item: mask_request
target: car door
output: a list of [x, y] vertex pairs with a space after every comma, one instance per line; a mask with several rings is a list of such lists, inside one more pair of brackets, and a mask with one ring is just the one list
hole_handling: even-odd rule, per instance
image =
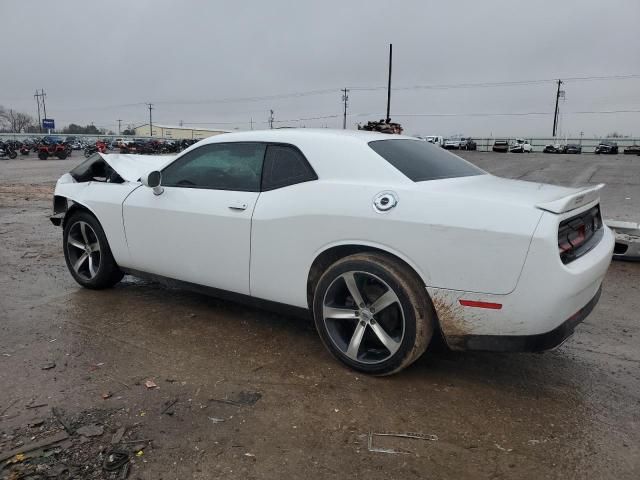
[[134, 191], [123, 204], [123, 216], [132, 269], [193, 283], [249, 295], [250, 241], [251, 217], [260, 189], [262, 167], [266, 146], [260, 143], [233, 142], [204, 145], [181, 156], [162, 170], [162, 193], [156, 196], [151, 188], [141, 187]]

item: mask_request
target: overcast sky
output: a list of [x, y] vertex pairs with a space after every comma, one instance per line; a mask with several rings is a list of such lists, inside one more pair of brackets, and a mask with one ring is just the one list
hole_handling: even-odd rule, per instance
[[[99, 0], [32, 1], [1, 0], [0, 105], [36, 115], [35, 89], [45, 88], [47, 112], [59, 126], [72, 122], [117, 129], [117, 118], [125, 124], [141, 124], [149, 118], [144, 102], [154, 102], [154, 124], [209, 123], [209, 127], [248, 129], [253, 118], [254, 128], [265, 128], [271, 107], [278, 126], [315, 126], [342, 127], [341, 88], [350, 86], [348, 127], [385, 116], [386, 90], [357, 90], [363, 87], [385, 87], [387, 79], [388, 43], [394, 47], [392, 118], [405, 126], [405, 133], [486, 136], [547, 136], [551, 133], [556, 86], [551, 82], [468, 88], [409, 88], [405, 87], [510, 82], [561, 78], [640, 75], [640, 1], [636, 0], [495, 0], [297, 1]], [[640, 136], [640, 112], [583, 114], [569, 112], [640, 110], [640, 77], [611, 80], [567, 80], [565, 100], [561, 102], [563, 135], [602, 135], [613, 131]], [[284, 98], [277, 96], [319, 90], [329, 92]], [[480, 114], [546, 113], [542, 115], [485, 116]], [[331, 118], [297, 121], [292, 120], [317, 117]]]

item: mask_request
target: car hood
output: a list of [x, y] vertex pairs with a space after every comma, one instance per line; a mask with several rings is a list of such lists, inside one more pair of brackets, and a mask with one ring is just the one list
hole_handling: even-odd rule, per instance
[[139, 180], [143, 175], [152, 171], [160, 169], [175, 159], [177, 155], [145, 155], [123, 154], [99, 154], [125, 181], [135, 182]]
[[599, 198], [599, 191], [605, 184], [588, 187], [566, 187], [540, 183], [502, 178], [489, 174], [416, 183], [419, 189], [442, 188], [444, 192], [454, 195], [464, 196], [472, 200], [482, 200], [502, 202], [536, 208], [556, 213], [563, 213], [587, 204]]

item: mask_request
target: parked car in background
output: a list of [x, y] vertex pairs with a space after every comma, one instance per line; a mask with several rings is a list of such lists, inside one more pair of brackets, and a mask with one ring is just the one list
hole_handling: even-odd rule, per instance
[[544, 153], [564, 153], [565, 151], [566, 146], [557, 143], [555, 144], [548, 144], [544, 147], [543, 152]]
[[[62, 226], [61, 244], [70, 275], [85, 288], [102, 289], [116, 285], [126, 273], [217, 295], [223, 292], [239, 301], [290, 305], [313, 319], [321, 340], [334, 357], [353, 369], [372, 375], [394, 374], [414, 362], [426, 351], [433, 336], [440, 335], [455, 350], [538, 351], [552, 348], [564, 341], [595, 307], [614, 247], [614, 236], [601, 219], [599, 192], [603, 185], [572, 188], [495, 177], [453, 154], [415, 138], [376, 133], [304, 129], [283, 129], [222, 134], [210, 137], [177, 156], [95, 155], [60, 178], [55, 187], [52, 222]], [[109, 293], [112, 302], [123, 291]]]
[[510, 152], [515, 153], [528, 153], [532, 151], [532, 147], [529, 141], [521, 138], [517, 138], [514, 143], [509, 149]]
[[448, 149], [454, 149], [456, 150], [461, 148], [461, 144], [463, 143], [463, 139], [459, 137], [453, 137], [455, 138], [446, 139], [444, 142], [443, 148]]
[[462, 139], [463, 141], [461, 144], [460, 148], [464, 150], [470, 150], [474, 151], [477, 150], [477, 146], [476, 142], [472, 139], [467, 137]]
[[600, 142], [598, 146], [596, 146], [594, 153], [597, 154], [618, 154], [618, 146], [616, 142], [606, 140]]
[[623, 153], [627, 155], [640, 155], [640, 145], [638, 145], [634, 144], [634, 145], [629, 146], [624, 149]]
[[567, 144], [565, 148], [564, 149], [564, 153], [571, 154], [580, 154], [582, 153], [582, 149], [581, 145], [577, 144]]
[[495, 140], [492, 149], [495, 152], [503, 152], [505, 153], [509, 151], [509, 140], [499, 139]]
[[443, 136], [426, 136], [425, 138], [427, 142], [438, 145], [442, 147], [443, 147], [445, 141]]

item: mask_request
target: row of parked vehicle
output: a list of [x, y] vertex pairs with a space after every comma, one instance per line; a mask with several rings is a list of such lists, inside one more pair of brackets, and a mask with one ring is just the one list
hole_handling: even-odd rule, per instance
[[427, 136], [423, 137], [419, 136], [416, 138], [420, 138], [428, 142], [441, 146], [442, 148], [454, 150], [477, 150], [477, 144], [472, 138], [468, 137], [454, 137], [445, 139], [444, 137], [440, 136]]
[[[495, 152], [527, 153], [533, 151], [533, 147], [529, 141], [524, 139], [516, 139], [512, 142], [505, 139], [499, 139], [494, 142], [492, 149]], [[563, 144], [557, 143], [555, 144], [547, 144], [543, 149], [543, 153], [572, 154], [582, 154], [582, 145], [578, 144]], [[619, 148], [615, 141], [603, 140], [594, 149], [594, 154], [619, 154]], [[623, 153], [626, 154], [640, 155], [640, 145], [635, 144], [625, 148]]]
[[197, 142], [199, 140], [166, 140], [135, 138], [116, 138], [112, 139], [106, 138], [91, 139], [69, 136], [65, 138], [58, 136], [46, 136], [25, 139], [21, 141], [16, 140], [0, 141], [0, 158], [15, 159], [19, 153], [24, 156], [34, 153], [42, 160], [54, 157], [61, 159], [70, 157], [73, 151], [82, 150], [87, 158], [97, 152], [104, 153], [115, 150], [121, 153], [150, 154], [159, 154], [176, 153], [185, 149]]
[[[449, 138], [445, 138], [442, 136], [435, 135], [431, 136], [417, 137], [446, 149], [455, 150], [477, 150], [477, 143], [471, 137], [456, 136]], [[504, 138], [494, 140], [492, 147], [492, 152], [508, 153], [528, 153], [533, 151], [532, 141], [522, 138], [508, 139]], [[564, 144], [558, 143], [545, 145], [543, 149], [543, 153], [578, 154], [582, 154], [582, 145], [573, 143]], [[603, 140], [595, 147], [594, 154], [615, 154], [619, 153], [619, 148], [616, 142], [608, 140]], [[640, 145], [634, 144], [623, 149], [623, 154], [640, 155]]]
[[[581, 144], [551, 144], [545, 146], [543, 152], [546, 153], [579, 154], [583, 153]], [[619, 147], [615, 141], [603, 140], [594, 149], [594, 154], [619, 154]], [[624, 148], [623, 153], [629, 155], [640, 155], [640, 145], [633, 144]]]

